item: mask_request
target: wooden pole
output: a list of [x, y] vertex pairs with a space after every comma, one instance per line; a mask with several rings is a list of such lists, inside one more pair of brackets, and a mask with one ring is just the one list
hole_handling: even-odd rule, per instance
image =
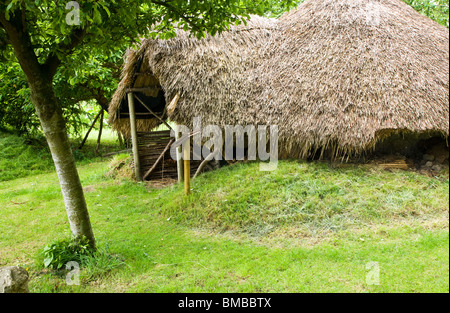
[[135, 97], [149, 112], [164, 124], [168, 127], [169, 130], [172, 130], [172, 127], [164, 120], [151, 110], [139, 97], [135, 95]]
[[101, 139], [103, 127], [104, 112], [102, 108], [101, 113], [100, 122], [100, 126], [97, 142], [96, 150], [96, 154], [100, 153], [99, 152], [99, 150]]
[[87, 140], [90, 133], [98, 119], [102, 113], [103, 112], [103, 108], [101, 111], [101, 112], [98, 113], [90, 127], [85, 136], [83, 140], [78, 149], [82, 149], [86, 141]]
[[188, 195], [190, 192], [190, 139], [189, 139], [185, 142], [184, 149], [184, 173], [185, 191], [185, 195]]
[[[177, 166], [178, 182], [181, 183], [183, 182], [183, 170], [184, 168], [182, 158], [183, 151], [182, 150], [182, 146], [181, 146], [176, 147]], [[175, 127], [175, 138], [177, 142], [180, 138], [179, 126], [177, 124]]]
[[212, 152], [202, 161], [195, 174], [193, 177], [194, 180], [201, 172], [206, 165], [214, 158], [217, 153], [215, 150], [214, 152]]
[[134, 96], [132, 92], [128, 93], [128, 100], [130, 116], [130, 123], [132, 142], [133, 157], [134, 157], [135, 172], [136, 180], [141, 181], [142, 181], [142, 177], [140, 171], [140, 164], [138, 148], [136, 121], [136, 119], [134, 101]]
[[124, 139], [123, 141], [122, 136], [120, 132], [119, 131], [117, 132], [119, 143], [119, 147], [122, 147], [120, 148], [124, 147]]

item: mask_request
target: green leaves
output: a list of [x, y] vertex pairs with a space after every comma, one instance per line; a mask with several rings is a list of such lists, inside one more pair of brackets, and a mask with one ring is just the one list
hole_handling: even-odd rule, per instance
[[5, 16], [8, 21], [10, 18], [10, 13], [12, 8], [18, 4], [19, 0], [12, 0], [7, 6], [5, 12]]
[[215, 35], [229, 28], [230, 25], [244, 23], [248, 20], [251, 14], [267, 15], [270, 10], [284, 11], [290, 8], [300, 0], [289, 0], [285, 1], [265, 0], [199, 0], [195, 1], [175, 0], [145, 0], [141, 1], [129, 0], [98, 1], [94, 0], [76, 1], [58, 0], [54, 1], [46, 0], [11, 0], [6, 2], [4, 7], [0, 7], [0, 11], [9, 17], [11, 13], [18, 12], [25, 8], [26, 14], [27, 28], [40, 63], [44, 63], [49, 56], [57, 55], [64, 64], [73, 51], [60, 51], [59, 47], [63, 44], [67, 47], [71, 42], [70, 35], [74, 28], [83, 28], [87, 30], [86, 36], [80, 45], [91, 51], [94, 58], [96, 53], [107, 54], [118, 49], [124, 52], [126, 48], [139, 41], [139, 37], [145, 37], [150, 35], [165, 39], [173, 38], [175, 34], [174, 27], [179, 27], [198, 38], [204, 37], [207, 33]]
[[449, 27], [449, 0], [402, 0], [412, 6], [415, 10], [424, 15], [434, 20], [444, 26]]
[[43, 260], [43, 264], [45, 268], [61, 269], [68, 262], [73, 261], [81, 263], [82, 257], [88, 255], [92, 254], [94, 251], [90, 248], [89, 241], [84, 237], [76, 239], [69, 239], [57, 240], [46, 246], [44, 248], [42, 252]]

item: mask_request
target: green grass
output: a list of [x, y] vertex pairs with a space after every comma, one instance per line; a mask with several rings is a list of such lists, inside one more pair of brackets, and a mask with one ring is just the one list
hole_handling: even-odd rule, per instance
[[[5, 133], [0, 131], [0, 181], [4, 181], [32, 175], [54, 171], [54, 167], [51, 155], [48, 147], [44, 139], [40, 140], [34, 140], [31, 142], [24, 138], [13, 134]], [[115, 135], [111, 129], [104, 129], [98, 156], [95, 152], [96, 144], [96, 139], [99, 131], [93, 130], [90, 135], [90, 139], [82, 150], [75, 149], [82, 143], [80, 138], [72, 140], [73, 152], [77, 164], [84, 164], [101, 159], [102, 154], [116, 150], [118, 145]]]
[[25, 177], [32, 174], [46, 172], [54, 168], [50, 153], [49, 152], [48, 147], [44, 147], [40, 144], [27, 145], [25, 139], [19, 136], [2, 133], [0, 131], [0, 181], [5, 181], [21, 177]]
[[[192, 181], [192, 194], [187, 197], [183, 195], [183, 185], [157, 189], [145, 184], [109, 176], [109, 160], [94, 159], [90, 162], [80, 162], [79, 170], [97, 242], [102, 253], [89, 260], [81, 272], [81, 286], [66, 285], [64, 273], [43, 269], [40, 265], [39, 254], [48, 243], [69, 237], [69, 228], [56, 173], [46, 172], [0, 183], [0, 265], [21, 265], [29, 269], [31, 279], [29, 285], [32, 292], [449, 292], [448, 177], [426, 177], [413, 172], [396, 171], [391, 172], [360, 166], [334, 167], [330, 164], [318, 162], [282, 161], [275, 172], [260, 172], [256, 163], [240, 164], [204, 174]], [[379, 262], [379, 285], [370, 285], [366, 280], [369, 262]]]
[[412, 172], [390, 172], [370, 169], [359, 166], [336, 169], [325, 163], [310, 163], [294, 161], [284, 161], [275, 172], [259, 172], [257, 163], [241, 164], [205, 174], [195, 182], [191, 197], [182, 197], [182, 186], [160, 192], [155, 201], [165, 216], [185, 225], [208, 227], [215, 230], [231, 230], [244, 231], [252, 235], [264, 235], [273, 231], [280, 232], [284, 231], [308, 234], [320, 232], [332, 232], [376, 222], [381, 224], [410, 217], [433, 215], [437, 212], [446, 212], [448, 208], [448, 179], [430, 179]]

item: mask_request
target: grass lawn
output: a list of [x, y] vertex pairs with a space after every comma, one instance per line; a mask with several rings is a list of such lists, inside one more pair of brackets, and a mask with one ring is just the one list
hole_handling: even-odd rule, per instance
[[[325, 162], [281, 161], [276, 172], [260, 172], [258, 163], [240, 164], [204, 174], [192, 181], [192, 194], [185, 198], [182, 185], [156, 189], [146, 184], [108, 175], [110, 160], [94, 158], [79, 161], [79, 171], [99, 248], [108, 252], [113, 258], [98, 260], [97, 264], [81, 269], [81, 286], [67, 286], [63, 274], [40, 267], [38, 253], [48, 242], [69, 237], [69, 227], [56, 174], [52, 170], [29, 173], [20, 178], [0, 180], [0, 266], [19, 265], [28, 268], [31, 278], [29, 285], [32, 292], [449, 292], [449, 229], [448, 218], [449, 184], [448, 175], [430, 178], [413, 172], [399, 171], [390, 172], [362, 166], [335, 167]], [[96, 145], [94, 137], [88, 145]], [[378, 275], [378, 283], [370, 278]]]
[[[31, 143], [26, 139], [13, 134], [7, 133], [0, 131], [0, 181], [4, 181], [41, 173], [47, 173], [55, 170], [49, 149], [43, 138], [39, 141], [34, 139]], [[82, 150], [74, 149], [73, 153], [74, 157], [78, 164], [86, 164], [95, 161], [101, 160], [101, 155], [112, 151], [117, 150], [117, 138], [114, 132], [110, 129], [105, 129], [102, 134], [102, 140], [99, 149], [99, 155], [95, 153], [98, 130], [91, 130], [88, 142]], [[81, 139], [72, 139], [72, 148], [80, 147]]]

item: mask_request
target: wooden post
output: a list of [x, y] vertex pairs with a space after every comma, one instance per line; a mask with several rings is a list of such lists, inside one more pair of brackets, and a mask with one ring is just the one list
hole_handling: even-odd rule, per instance
[[103, 112], [103, 108], [101, 111], [101, 112], [98, 113], [90, 127], [85, 136], [83, 140], [78, 149], [82, 149], [86, 141], [87, 140], [90, 133], [98, 119], [102, 113]]
[[149, 112], [164, 124], [167, 126], [170, 131], [172, 129], [170, 125], [161, 117], [159, 116], [150, 109], [139, 97], [135, 95], [135, 97]]
[[190, 138], [188, 138], [184, 146], [184, 171], [185, 191], [185, 195], [188, 195], [190, 192]]
[[[183, 150], [182, 152], [182, 147], [181, 145], [176, 148], [177, 166], [178, 182], [181, 183], [183, 182], [183, 170], [184, 168], [182, 158]], [[175, 138], [177, 142], [180, 138], [179, 126], [177, 124], [175, 127]]]
[[138, 149], [136, 119], [134, 101], [134, 96], [132, 92], [131, 92], [129, 93], [128, 94], [128, 101], [130, 117], [130, 123], [132, 142], [133, 157], [134, 157], [135, 172], [136, 180], [141, 181], [142, 181], [142, 177], [140, 171], [140, 163]]
[[100, 127], [97, 142], [96, 150], [96, 154], [99, 154], [99, 150], [101, 139], [103, 127], [104, 111], [102, 108], [101, 112], [100, 123]]
[[117, 135], [118, 135], [119, 147], [122, 148], [124, 147], [124, 141], [120, 132], [118, 130]]

